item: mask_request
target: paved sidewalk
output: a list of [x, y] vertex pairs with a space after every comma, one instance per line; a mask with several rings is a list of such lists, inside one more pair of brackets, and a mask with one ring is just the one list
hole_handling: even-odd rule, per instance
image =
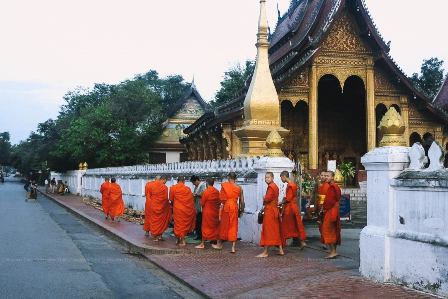
[[258, 246], [243, 242], [237, 243], [237, 254], [231, 254], [228, 243], [221, 252], [211, 249], [201, 250], [194, 249], [194, 245], [190, 244], [182, 250], [176, 247], [174, 238], [167, 235], [166, 242], [155, 242], [145, 237], [141, 225], [127, 222], [114, 223], [105, 220], [102, 212], [84, 203], [81, 197], [72, 195], [59, 196], [52, 194], [46, 195], [73, 212], [89, 220], [144, 255], [150, 260], [170, 273], [211, 298], [285, 298], [430, 298], [432, 296], [394, 285], [375, 283], [359, 276], [358, 269], [359, 265], [358, 256], [358, 242], [356, 237], [360, 230], [343, 230], [343, 246], [345, 235], [347, 241], [340, 251], [344, 256], [334, 260], [324, 260], [325, 252], [318, 250], [319, 246], [316, 229], [307, 227], [312, 247], [301, 251], [292, 247], [287, 248], [285, 256], [277, 256], [275, 250], [270, 257], [266, 259], [254, 258], [262, 250]]

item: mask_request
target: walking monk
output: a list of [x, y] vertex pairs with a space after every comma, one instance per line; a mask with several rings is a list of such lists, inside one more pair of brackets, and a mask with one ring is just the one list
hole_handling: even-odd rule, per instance
[[149, 236], [150, 228], [150, 210], [151, 196], [150, 192], [149, 192], [153, 184], [160, 179], [160, 176], [156, 176], [155, 180], [153, 181], [147, 182], [145, 186], [145, 195], [146, 199], [145, 204], [145, 211], [144, 209], [145, 215], [145, 219], [143, 229], [145, 232], [145, 236]]
[[303, 224], [301, 215], [298, 208], [297, 201], [297, 194], [298, 188], [297, 184], [290, 179], [288, 171], [283, 171], [280, 175], [281, 180], [283, 183], [287, 183], [286, 194], [285, 198], [283, 200], [283, 209], [281, 225], [281, 231], [283, 239], [283, 244], [285, 245], [287, 239], [300, 237], [300, 249], [302, 250], [306, 245], [305, 241], [306, 237], [305, 229]]
[[[113, 222], [116, 217], [119, 217], [123, 215], [125, 209], [123, 200], [121, 187], [116, 183], [116, 179], [115, 178], [111, 178], [110, 191], [110, 203], [109, 214]], [[119, 219], [116, 220], [119, 222]]]
[[196, 219], [196, 211], [192, 192], [190, 188], [185, 185], [185, 177], [178, 177], [178, 183], [170, 188], [169, 197], [173, 205], [174, 233], [177, 238], [177, 244], [180, 246], [186, 246], [185, 237], [186, 235], [191, 232], [195, 229]]
[[[155, 180], [149, 187], [147, 191], [147, 198], [150, 197], [149, 214], [149, 222], [148, 226], [154, 241], [164, 241], [162, 236], [169, 224], [171, 219], [171, 207], [169, 203], [168, 196], [168, 189], [166, 185], [166, 176], [162, 175], [159, 179]], [[145, 223], [146, 221], [146, 215], [145, 217]]]
[[264, 251], [256, 257], [264, 258], [269, 256], [268, 251], [269, 246], [279, 246], [279, 255], [284, 255], [283, 246], [280, 230], [280, 216], [278, 206], [278, 202], [279, 190], [278, 186], [274, 182], [274, 176], [272, 172], [267, 172], [265, 176], [265, 181], [268, 186], [265, 196], [263, 197], [264, 213], [261, 235], [260, 245], [264, 247]]
[[[318, 190], [318, 196], [315, 204], [318, 217], [317, 221], [320, 234], [321, 234], [321, 242], [323, 243], [322, 231], [323, 213], [323, 205], [325, 200], [326, 194], [330, 185], [327, 181], [328, 173], [329, 172], [323, 171], [322, 171], [320, 175], [320, 183], [321, 183]], [[325, 248], [326, 250], [326, 246], [322, 246]]]
[[341, 191], [338, 185], [334, 181], [334, 172], [328, 172], [327, 178], [327, 182], [329, 185], [328, 189], [326, 193], [325, 200], [323, 206], [323, 210], [324, 214], [322, 226], [322, 242], [330, 247], [330, 253], [324, 258], [331, 259], [337, 257], [336, 246], [341, 244], [341, 227], [339, 211], [339, 203], [341, 195]]
[[244, 207], [244, 198], [242, 188], [236, 184], [236, 174], [232, 171], [228, 176], [228, 182], [221, 184], [220, 199], [221, 202], [220, 213], [219, 239], [216, 245], [214, 244], [211, 246], [216, 249], [222, 249], [223, 245], [223, 241], [231, 241], [232, 245], [231, 254], [236, 252], [235, 248], [238, 234], [238, 223], [239, 207]]
[[102, 205], [103, 211], [105, 215], [105, 219], [107, 220], [109, 216], [110, 202], [110, 182], [109, 178], [105, 178], [105, 180], [103, 184], [102, 184], [100, 188], [100, 192], [102, 195]]
[[214, 179], [208, 178], [206, 181], [207, 186], [201, 197], [202, 217], [201, 231], [202, 233], [202, 243], [198, 245], [194, 248], [201, 249], [205, 249], [205, 241], [219, 240], [219, 215], [220, 201], [219, 192], [214, 186]]

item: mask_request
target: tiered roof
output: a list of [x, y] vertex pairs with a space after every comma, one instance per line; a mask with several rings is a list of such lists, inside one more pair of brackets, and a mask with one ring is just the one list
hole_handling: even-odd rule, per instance
[[448, 112], [448, 76], [447, 76], [439, 91], [434, 100], [433, 103], [434, 104], [439, 107], [443, 108], [444, 110]]

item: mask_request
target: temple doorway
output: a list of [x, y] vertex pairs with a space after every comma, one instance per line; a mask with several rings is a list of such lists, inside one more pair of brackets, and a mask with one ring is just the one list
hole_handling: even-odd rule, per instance
[[308, 168], [308, 106], [306, 102], [300, 101], [294, 106], [291, 101], [286, 100], [281, 102], [281, 126], [291, 131], [285, 139], [283, 148], [285, 155], [295, 161], [300, 161], [303, 167]]
[[[319, 80], [318, 89], [318, 121], [319, 169], [327, 169], [327, 160], [336, 160], [338, 165], [342, 162], [351, 162], [355, 167], [357, 171], [363, 169], [360, 159], [367, 151], [366, 132], [366, 96], [364, 84], [361, 78], [354, 76], [350, 76], [344, 83], [343, 90], [338, 79], [332, 75], [325, 75]], [[352, 182], [347, 183], [354, 185], [356, 182], [356, 175]]]

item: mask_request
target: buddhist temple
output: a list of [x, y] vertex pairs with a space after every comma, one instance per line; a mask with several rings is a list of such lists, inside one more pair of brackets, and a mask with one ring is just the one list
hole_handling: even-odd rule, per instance
[[[439, 94], [440, 100], [429, 99], [415, 87], [389, 54], [390, 42], [386, 42], [378, 31], [363, 0], [292, 0], [287, 12], [279, 16], [277, 23], [268, 38], [268, 64], [277, 95], [279, 116], [279, 124], [274, 123], [276, 109], [271, 109], [273, 115], [260, 113], [275, 125], [290, 133], [284, 135], [283, 152], [293, 160], [300, 161], [303, 167], [311, 172], [326, 169], [328, 159], [339, 162], [352, 162], [361, 177], [363, 170], [360, 159], [366, 152], [378, 146], [382, 136], [378, 128], [382, 118], [392, 105], [405, 122], [405, 139], [408, 146], [417, 141], [435, 140], [444, 145], [448, 142], [448, 112], [439, 106], [447, 107], [447, 81]], [[187, 136], [180, 141], [185, 145], [189, 160], [207, 160], [231, 158], [252, 153], [241, 131], [248, 126], [248, 117], [247, 100], [252, 91], [252, 79], [238, 97], [213, 111], [206, 113], [183, 131]], [[259, 24], [257, 49], [260, 45], [260, 34], [265, 29]], [[263, 123], [263, 119], [259, 119], [252, 123]], [[265, 0], [260, 3], [263, 10]]]
[[192, 124], [206, 112], [209, 110], [209, 106], [203, 99], [199, 93], [193, 81], [187, 88], [182, 97], [175, 102], [168, 112], [168, 118], [163, 124], [162, 134], [149, 151], [149, 160], [150, 164], [180, 162], [185, 161], [188, 159], [185, 148], [179, 141], [179, 139], [185, 137], [183, 130]]

